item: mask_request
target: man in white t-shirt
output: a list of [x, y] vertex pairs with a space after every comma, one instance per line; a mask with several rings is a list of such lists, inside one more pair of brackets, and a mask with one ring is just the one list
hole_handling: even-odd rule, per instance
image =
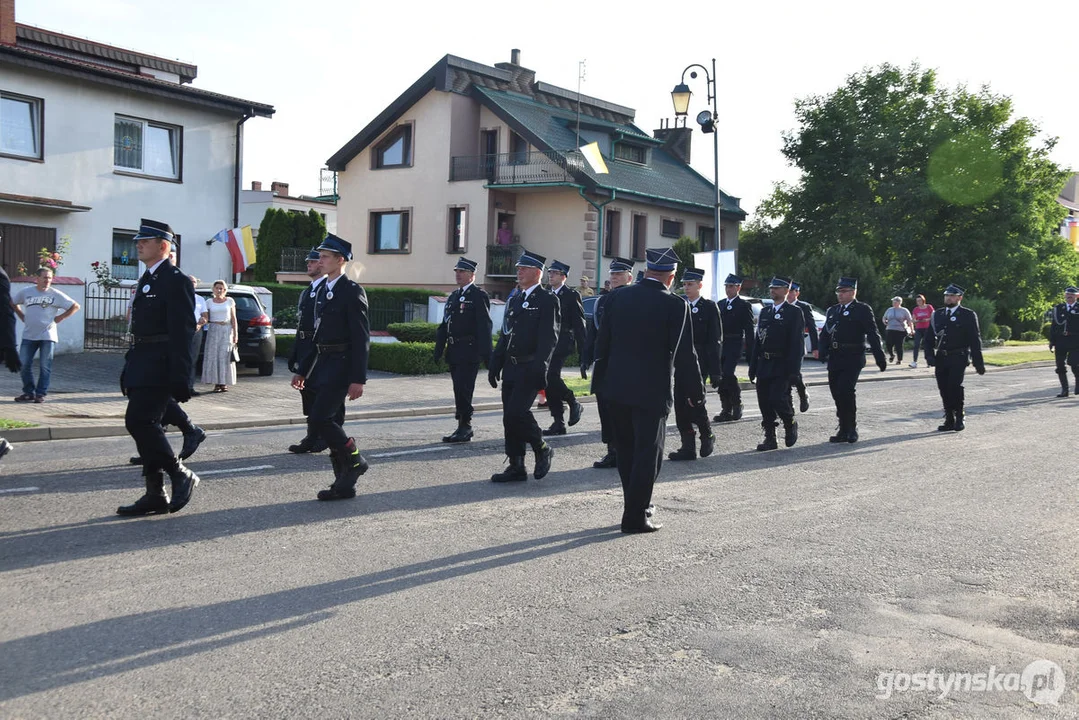
[[[10, 301], [15, 312], [24, 323], [20, 351], [22, 370], [23, 394], [15, 398], [16, 402], [44, 402], [49, 387], [55, 346], [58, 340], [57, 324], [68, 318], [80, 309], [80, 305], [64, 293], [52, 287], [53, 271], [48, 268], [40, 268], [37, 273], [36, 285], [19, 291]], [[32, 360], [38, 352], [40, 369], [38, 381], [35, 385], [32, 369]]]

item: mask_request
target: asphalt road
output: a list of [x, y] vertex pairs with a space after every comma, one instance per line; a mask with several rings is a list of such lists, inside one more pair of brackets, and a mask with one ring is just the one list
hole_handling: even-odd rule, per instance
[[[506, 487], [486, 481], [503, 463], [498, 414], [476, 416], [477, 442], [458, 447], [436, 442], [454, 426], [445, 417], [350, 423], [372, 465], [355, 501], [326, 504], [312, 500], [330, 478], [329, 456], [290, 456], [282, 448], [299, 437], [296, 428], [215, 432], [189, 464], [204, 479], [187, 510], [172, 516], [120, 520], [111, 512], [142, 492], [129, 439], [113, 438], [20, 444], [3, 462], [0, 478], [0, 718], [440, 717], [757, 718], [887, 718], [1076, 717], [1079, 713], [1079, 624], [1074, 430], [1079, 398], [1060, 400], [1052, 369], [968, 375], [968, 429], [960, 434], [938, 434], [939, 400], [932, 379], [862, 384], [859, 444], [829, 445], [835, 415], [824, 388], [815, 388], [798, 447], [763, 454], [752, 451], [761, 434], [756, 418], [718, 428], [718, 454], [692, 463], [665, 463], [654, 497], [664, 530], [649, 536], [620, 535], [621, 494], [615, 471], [590, 469], [602, 452], [593, 405], [571, 435], [555, 439], [555, 467], [546, 479]], [[913, 691], [932, 671], [943, 679], [970, 672], [972, 686]], [[1064, 677], [1051, 672], [1020, 674], [1035, 660], [1053, 661]], [[997, 673], [988, 691], [978, 692], [977, 674]]]

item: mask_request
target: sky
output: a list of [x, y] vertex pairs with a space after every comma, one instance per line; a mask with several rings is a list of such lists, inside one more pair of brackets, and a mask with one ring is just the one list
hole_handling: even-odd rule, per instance
[[[853, 74], [884, 63], [935, 69], [943, 87], [988, 88], [1013, 100], [1016, 115], [1031, 118], [1046, 136], [1059, 138], [1051, 158], [1066, 169], [1079, 170], [1079, 93], [1072, 90], [1079, 73], [1079, 43], [1064, 30], [1073, 20], [1074, 2], [1039, 0], [1005, 8], [964, 0], [911, 0], [903, 5], [855, 1], [640, 4], [586, 4], [556, 0], [531, 4], [478, 2], [389, 4], [334, 0], [299, 3], [280, 0], [191, 0], [179, 5], [123, 0], [16, 0], [16, 21], [197, 65], [195, 87], [274, 105], [274, 118], [249, 120], [245, 127], [244, 186], [253, 180], [289, 182], [291, 195], [319, 193], [319, 172], [326, 160], [444, 55], [451, 54], [488, 65], [509, 61], [511, 48], [521, 49], [521, 64], [535, 71], [537, 80], [576, 91], [580, 60], [587, 61], [581, 93], [636, 109], [636, 125], [649, 133], [674, 116], [669, 93], [689, 64], [718, 62], [719, 183], [751, 216], [776, 181], [794, 182], [798, 176], [781, 155], [782, 133], [796, 128], [793, 109], [796, 99], [831, 93]], [[704, 177], [713, 178], [712, 138], [696, 130], [692, 143], [692, 164]], [[693, 93], [689, 120], [708, 106], [704, 75], [688, 82]]]

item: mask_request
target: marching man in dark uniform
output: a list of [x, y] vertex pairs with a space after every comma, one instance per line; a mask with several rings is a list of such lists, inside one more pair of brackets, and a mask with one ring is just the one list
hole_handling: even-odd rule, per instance
[[652, 493], [661, 465], [666, 434], [666, 422], [674, 400], [671, 389], [672, 372], [675, 386], [686, 397], [678, 399], [693, 407], [704, 402], [704, 387], [693, 344], [693, 327], [688, 303], [669, 292], [679, 257], [669, 248], [646, 250], [648, 270], [642, 282], [610, 294], [598, 331], [594, 380], [608, 401], [618, 468], [624, 495], [624, 509], [621, 522], [622, 533], [651, 533], [662, 527], [652, 521]]
[[550, 360], [557, 344], [560, 321], [559, 303], [553, 295], [540, 286], [545, 257], [525, 251], [516, 265], [519, 291], [507, 303], [503, 325], [493, 353], [488, 375], [491, 386], [497, 389], [500, 378], [506, 453], [510, 464], [503, 472], [492, 475], [492, 482], [525, 481], [528, 477], [524, 459], [527, 446], [531, 446], [535, 455], [534, 477], [538, 480], [546, 476], [550, 469], [554, 451], [545, 441], [531, 409], [539, 390], [545, 388]]
[[1051, 322], [1049, 342], [1049, 349], [1055, 351], [1056, 369], [1061, 386], [1061, 392], [1057, 397], [1065, 398], [1069, 396], [1069, 385], [1066, 366], [1070, 365], [1076, 383], [1075, 392], [1079, 396], [1079, 301], [1079, 288], [1070, 285], [1065, 291], [1065, 302], [1055, 305], [1051, 311]]
[[328, 234], [318, 247], [320, 268], [326, 277], [317, 289], [313, 311], [314, 318], [313, 353], [298, 361], [291, 385], [298, 390], [311, 389], [313, 394], [308, 410], [308, 436], [322, 438], [329, 446], [335, 481], [328, 489], [319, 491], [316, 498], [327, 501], [354, 498], [356, 481], [368, 470], [368, 463], [358, 450], [354, 438], [348, 437], [337, 418], [339, 410], [345, 399], [355, 400], [362, 396], [366, 382], [370, 337], [367, 296], [363, 288], [343, 274], [346, 263], [352, 259], [351, 244], [332, 234]]
[[457, 427], [453, 433], [442, 438], [443, 443], [469, 442], [473, 436], [471, 421], [474, 409], [472, 403], [479, 364], [489, 365], [492, 348], [492, 324], [488, 294], [474, 284], [476, 261], [461, 257], [453, 268], [458, 289], [451, 293], [445, 304], [443, 319], [437, 330], [434, 357], [436, 361], [441, 358], [445, 349], [453, 386]]
[[[583, 368], [591, 367], [595, 360], [595, 351], [599, 325], [612, 290], [627, 286], [632, 279], [633, 261], [615, 256], [610, 263], [608, 284], [610, 288], [599, 295], [594, 307], [592, 320], [588, 326], [586, 340], [581, 352], [581, 363]], [[606, 444], [607, 452], [601, 459], [593, 463], [593, 468], [604, 469], [616, 467], [616, 455], [611, 433], [611, 424], [607, 402], [593, 375], [591, 388], [596, 397], [597, 412], [600, 420], [601, 440]]]
[[561, 373], [567, 356], [585, 345], [585, 317], [580, 293], [565, 284], [570, 266], [555, 260], [548, 269], [549, 288], [560, 304], [560, 326], [558, 340], [548, 371], [546, 395], [553, 422], [549, 428], [543, 431], [544, 435], [566, 435], [566, 425], [564, 421], [564, 403], [569, 406], [569, 425], [574, 426], [580, 419], [584, 408], [563, 381]]
[[742, 278], [734, 274], [729, 274], [725, 281], [725, 289], [726, 299], [719, 301], [718, 306], [722, 328], [722, 337], [723, 341], [721, 359], [722, 364], [720, 384], [718, 388], [722, 411], [712, 419], [718, 423], [740, 420], [743, 413], [743, 406], [740, 387], [735, 372], [737, 364], [741, 360], [744, 346], [746, 352], [747, 362], [752, 359], [755, 334], [753, 313], [749, 303], [740, 297]]
[[[805, 322], [805, 328], [803, 337], [809, 337], [812, 355], [815, 359], [819, 359], [819, 341], [818, 332], [810, 304], [800, 300], [800, 284], [792, 281], [790, 290], [787, 295], [788, 304], [795, 305], [802, 311]], [[805, 413], [809, 408], [809, 401], [807, 389], [801, 371], [793, 384], [800, 399], [799, 411]]]
[[798, 430], [790, 395], [791, 384], [800, 372], [804, 346], [803, 338], [804, 320], [800, 309], [785, 302], [790, 286], [790, 279], [777, 276], [773, 278], [769, 286], [773, 304], [762, 309], [758, 322], [755, 349], [749, 370], [750, 381], [756, 380], [756, 389], [765, 439], [755, 448], [759, 451], [777, 450], [776, 427], [779, 418], [784, 426], [784, 445], [791, 448], [798, 440]]
[[973, 311], [960, 305], [965, 293], [964, 289], [953, 283], [946, 288], [944, 294], [945, 307], [935, 310], [931, 318], [925, 354], [927, 364], [934, 369], [938, 387], [943, 403], [945, 414], [944, 423], [938, 427], [938, 431], [961, 431], [965, 429], [965, 396], [963, 384], [966, 367], [972, 363], [977, 373], [983, 376], [985, 369], [982, 354], [979, 324], [977, 314]]
[[[16, 344], [16, 325], [15, 312], [11, 305], [10, 280], [5, 270], [0, 266], [0, 359], [12, 373], [18, 373], [22, 367]], [[4, 457], [13, 447], [11, 443], [4, 438], [0, 438], [0, 458]]]
[[[685, 293], [684, 299], [689, 304], [695, 350], [702, 378], [711, 380], [712, 388], [719, 388], [722, 376], [721, 352], [723, 341], [717, 304], [700, 296], [701, 286], [705, 271], [698, 268], [689, 268], [684, 271], [682, 280]], [[697, 457], [694, 428], [701, 435], [700, 457], [707, 457], [713, 453], [715, 437], [712, 432], [705, 403], [690, 406], [687, 401], [689, 394], [676, 387], [674, 405], [676, 423], [681, 439], [681, 447], [667, 456], [670, 461], [693, 460]]]
[[[124, 422], [142, 458], [146, 493], [134, 503], [117, 509], [117, 514], [131, 516], [180, 511], [188, 502], [200, 479], [180, 463], [169, 444], [161, 424], [171, 397], [178, 402], [190, 400], [191, 345], [196, 323], [194, 316], [194, 289], [191, 280], [169, 261], [170, 248], [176, 241], [172, 229], [164, 223], [143, 219], [135, 239], [138, 258], [148, 268], [139, 280], [131, 307], [131, 324], [132, 344], [126, 355], [120, 384], [129, 399]], [[172, 488], [171, 502], [164, 488], [164, 473], [169, 475]]]
[[865, 366], [865, 344], [867, 340], [879, 370], [885, 372], [887, 365], [873, 311], [869, 305], [856, 300], [857, 279], [841, 277], [836, 288], [838, 302], [827, 310], [825, 323], [819, 338], [819, 358], [822, 363], [827, 363], [829, 386], [835, 405], [838, 422], [837, 434], [828, 438], [832, 443], [844, 442], [853, 443], [858, 441], [856, 387], [860, 373]]
[[[320, 263], [320, 252], [316, 249], [312, 249], [306, 259], [306, 273], [313, 281], [300, 295], [298, 303], [298, 324], [293, 348], [288, 361], [288, 369], [295, 374], [301, 366], [307, 367], [311, 365], [317, 352], [314, 342], [315, 319], [314, 308], [319, 286], [325, 279]], [[326, 441], [319, 436], [312, 436], [309, 431], [298, 444], [290, 445], [288, 450], [293, 453], [320, 453], [328, 447]], [[306, 387], [300, 391], [303, 415], [307, 417], [314, 398], [314, 389]], [[334, 417], [334, 423], [343, 426], [345, 410], [342, 400]]]

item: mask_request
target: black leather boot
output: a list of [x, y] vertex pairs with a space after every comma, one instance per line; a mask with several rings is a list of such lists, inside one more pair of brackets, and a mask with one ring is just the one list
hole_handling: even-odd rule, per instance
[[506, 469], [491, 476], [491, 481], [498, 483], [522, 481], [526, 481], [528, 476], [523, 456], [515, 456], [509, 458], [509, 464]]
[[190, 431], [183, 433], [184, 440], [181, 451], [179, 455], [179, 460], [184, 460], [192, 456], [206, 438], [206, 434], [201, 427], [193, 426]]
[[715, 434], [709, 431], [707, 434], [702, 433], [701, 438], [700, 457], [704, 458], [709, 456], [714, 452], [715, 438]]
[[579, 422], [583, 413], [583, 407], [581, 403], [574, 398], [570, 398], [570, 402], [568, 426], [574, 426]]
[[732, 402], [731, 408], [732, 420], [736, 421], [741, 419], [743, 415], [743, 405], [740, 401], [738, 402]]
[[139, 516], [151, 514], [163, 514], [169, 512], [169, 497], [164, 488], [164, 476], [162, 472], [157, 471], [145, 476], [146, 493], [132, 504], [118, 507], [116, 513], [122, 516]]
[[803, 386], [797, 389], [800, 401], [799, 410], [803, 413], [807, 412], [810, 406], [807, 388]]
[[696, 443], [695, 434], [681, 434], [681, 446], [678, 450], [668, 454], [668, 460], [673, 461], [695, 460], [697, 456], [695, 447]]
[[798, 437], [798, 423], [791, 418], [783, 418], [784, 434], [784, 443], [785, 447], [791, 447], [796, 444]]
[[954, 430], [958, 432], [965, 430], [965, 415], [962, 405], [955, 411], [954, 418]]
[[550, 470], [554, 455], [554, 449], [545, 443], [537, 450], [534, 449], [535, 457], [534, 478], [538, 480], [546, 476]]
[[449, 443], [456, 443], [467, 442], [471, 440], [473, 436], [473, 431], [471, 425], [467, 422], [459, 423], [456, 430], [450, 435], [442, 437], [442, 442]]
[[168, 472], [172, 488], [172, 500], [169, 506], [169, 512], [174, 513], [184, 508], [188, 503], [199, 482], [198, 476], [178, 462], [176, 468]]
[[955, 417], [955, 413], [950, 409], [945, 411], [945, 418], [943, 424], [938, 426], [937, 430], [942, 432], [949, 431], [954, 431], [956, 422]]
[[[1059, 398], [1064, 398], [1069, 397], [1070, 392], [1070, 388], [1067, 376], [1066, 374], [1062, 374], [1058, 376], [1062, 388], [1061, 393], [1055, 396]], [[1076, 391], [1079, 393], [1079, 390]]]
[[593, 468], [600, 469], [608, 469], [617, 467], [616, 456], [613, 448], [609, 443], [607, 446], [607, 453], [600, 460], [593, 462]]
[[549, 428], [542, 431], [542, 436], [548, 436], [563, 435], [567, 434], [567, 430], [563, 421], [559, 420], [555, 420]]
[[764, 440], [756, 446], [756, 451], [767, 451], [774, 450], [778, 448], [776, 433], [777, 424], [774, 422], [762, 422], [762, 426], [764, 430]]
[[366, 460], [360, 453], [353, 438], [349, 438], [344, 448], [331, 451], [331, 458], [336, 461], [334, 465], [335, 471], [335, 481], [329, 489], [318, 492], [317, 499], [327, 501], [331, 500], [350, 499], [356, 496], [355, 487], [357, 480], [368, 470], [369, 466]]
[[727, 393], [721, 391], [719, 394], [721, 406], [721, 412], [713, 417], [713, 422], [720, 423], [733, 421], [733, 418], [730, 407], [731, 404]]
[[321, 438], [313, 439], [309, 436], [305, 436], [299, 443], [288, 446], [289, 452], [298, 454], [311, 453], [319, 453], [327, 449], [327, 445]]

